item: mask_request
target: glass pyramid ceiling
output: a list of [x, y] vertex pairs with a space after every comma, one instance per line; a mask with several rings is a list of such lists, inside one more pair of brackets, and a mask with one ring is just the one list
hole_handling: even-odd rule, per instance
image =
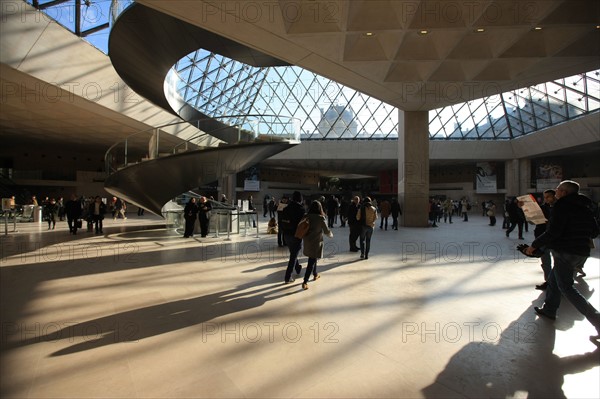
[[[205, 114], [238, 124], [245, 122], [243, 115], [279, 115], [284, 118], [294, 117], [300, 120], [301, 140], [336, 139], [397, 139], [398, 110], [392, 106], [296, 66], [284, 67], [255, 68], [204, 50], [198, 50], [181, 59], [173, 68], [179, 79], [177, 89], [184, 99]], [[488, 97], [429, 111], [429, 137], [434, 140], [455, 140], [474, 139], [497, 140], [512, 139], [598, 110], [600, 106], [600, 72], [597, 70]], [[130, 0], [26, 0], [71, 31], [81, 36], [105, 53], [107, 49], [110, 6], [116, 4], [120, 10], [134, 1]]]
[[[263, 115], [278, 115], [300, 119], [302, 140], [327, 139], [396, 139], [398, 127], [398, 110], [394, 107], [330, 80], [296, 66], [260, 68], [252, 67], [204, 50], [197, 50], [182, 59], [173, 67], [179, 77], [177, 89], [184, 99], [203, 113], [215, 117], [233, 114], [232, 124], [243, 123], [243, 114]], [[586, 73], [430, 111], [430, 139], [512, 139], [571, 119], [598, 110], [600, 106], [600, 71]]]

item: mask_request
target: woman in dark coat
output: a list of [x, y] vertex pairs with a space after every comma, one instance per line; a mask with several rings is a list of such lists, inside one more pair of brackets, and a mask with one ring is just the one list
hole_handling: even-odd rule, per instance
[[334, 237], [327, 225], [321, 203], [318, 201], [313, 201], [310, 206], [306, 216], [309, 220], [309, 228], [303, 239], [303, 254], [308, 257], [308, 263], [303, 282], [302, 287], [304, 290], [308, 289], [308, 281], [312, 273], [315, 281], [321, 277], [317, 272], [317, 259], [322, 258], [323, 256], [323, 232], [330, 237]]
[[210, 212], [212, 208], [210, 203], [206, 197], [202, 196], [199, 203], [198, 208], [199, 208], [198, 215], [201, 231], [201, 237], [206, 237], [208, 234], [209, 226]]
[[185, 223], [184, 238], [193, 237], [195, 223], [198, 211], [198, 207], [196, 203], [196, 198], [191, 198], [186, 205], [184, 209], [184, 217]]

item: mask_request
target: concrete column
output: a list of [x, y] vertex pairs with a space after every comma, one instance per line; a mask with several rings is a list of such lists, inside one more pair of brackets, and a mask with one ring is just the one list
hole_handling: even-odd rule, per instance
[[519, 159], [519, 176], [520, 174], [519, 183], [519, 192], [521, 196], [527, 193], [531, 192], [531, 160], [527, 158]]
[[507, 196], [513, 196], [520, 195], [520, 187], [519, 180], [520, 182], [519, 163], [519, 159], [514, 159], [512, 160], [507, 160], [505, 163], [505, 185], [507, 192]]
[[[221, 194], [225, 194], [230, 203], [235, 203], [236, 201], [235, 195], [236, 193], [235, 189], [236, 185], [237, 175], [234, 173], [229, 173], [220, 179]], [[220, 200], [220, 197], [216, 200]]]
[[505, 161], [505, 173], [507, 196], [512, 196], [523, 195], [531, 192], [531, 159], [521, 158], [523, 159], [516, 159]]
[[428, 227], [428, 220], [429, 176], [429, 129], [428, 111], [414, 111], [406, 112], [399, 109], [398, 154], [398, 197], [403, 213], [402, 217], [403, 225], [407, 227]]

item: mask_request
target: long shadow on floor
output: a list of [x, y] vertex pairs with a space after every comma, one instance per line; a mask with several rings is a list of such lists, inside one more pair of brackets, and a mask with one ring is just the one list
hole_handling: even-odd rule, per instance
[[246, 283], [231, 289], [195, 298], [175, 301], [122, 312], [76, 324], [29, 339], [19, 339], [18, 333], [10, 340], [10, 326], [7, 326], [3, 350], [44, 342], [54, 342], [61, 340], [67, 343], [75, 342], [74, 344], [52, 353], [51, 356], [60, 356], [106, 346], [122, 342], [131, 342], [201, 324], [222, 316], [244, 311], [261, 306], [270, 300], [277, 299], [296, 293], [296, 290], [290, 291], [291, 285], [272, 285], [274, 277], [270, 275], [261, 280]]
[[[557, 328], [561, 330], [571, 328], [575, 321], [584, 318], [570, 304], [564, 303], [561, 307], [561, 312], [556, 324], [548, 320], [537, 318], [533, 310], [533, 306], [527, 309], [502, 332], [498, 340], [469, 343], [453, 356], [434, 382], [422, 390], [425, 398], [454, 397], [515, 397], [526, 392], [528, 398], [566, 398], [562, 388], [565, 375], [579, 373], [600, 366], [600, 349], [589, 342], [590, 352], [560, 358], [553, 353]], [[531, 304], [538, 306], [543, 302], [543, 294]], [[592, 294], [583, 287], [579, 287], [586, 297]]]

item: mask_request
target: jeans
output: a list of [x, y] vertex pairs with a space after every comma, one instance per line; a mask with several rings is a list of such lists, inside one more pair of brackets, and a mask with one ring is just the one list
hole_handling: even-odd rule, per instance
[[381, 219], [380, 228], [384, 228], [385, 226], [385, 230], [387, 230], [388, 224], [388, 216], [382, 216]]
[[361, 225], [357, 223], [354, 223], [348, 226], [350, 227], [349, 240], [350, 250], [357, 250], [356, 241], [359, 238], [361, 230]]
[[308, 260], [307, 267], [304, 278], [304, 284], [308, 283], [309, 277], [310, 279], [311, 274], [315, 276], [318, 274], [317, 271], [317, 259], [315, 258], [310, 258], [309, 256]]
[[511, 232], [516, 228], [514, 227], [518, 227], [518, 237], [521, 238], [523, 237], [523, 223], [522, 221], [516, 222], [511, 221], [507, 231], [506, 232], [506, 236], [508, 237]]
[[373, 232], [373, 228], [369, 226], [362, 226], [362, 228], [360, 234], [360, 249], [361, 255], [368, 256], [370, 248], [371, 237], [372, 237]]
[[573, 272], [576, 267], [582, 267], [588, 257], [559, 251], [551, 250], [554, 261], [554, 266], [550, 275], [546, 292], [546, 296], [543, 308], [548, 314], [555, 315], [561, 303], [561, 296], [564, 295], [573, 305], [596, 328], [600, 335], [600, 314], [581, 294], [574, 286]]
[[543, 271], [544, 277], [544, 281], [548, 281], [548, 279], [552, 270], [552, 261], [551, 254], [549, 249], [545, 247], [540, 248], [540, 249], [543, 253], [540, 259], [541, 259], [541, 267]]
[[284, 281], [286, 282], [290, 281], [293, 269], [296, 269], [297, 273], [300, 269], [301, 271], [301, 266], [298, 260], [298, 256], [302, 245], [302, 240], [297, 238], [292, 234], [284, 234], [284, 240], [288, 248], [290, 253]]

